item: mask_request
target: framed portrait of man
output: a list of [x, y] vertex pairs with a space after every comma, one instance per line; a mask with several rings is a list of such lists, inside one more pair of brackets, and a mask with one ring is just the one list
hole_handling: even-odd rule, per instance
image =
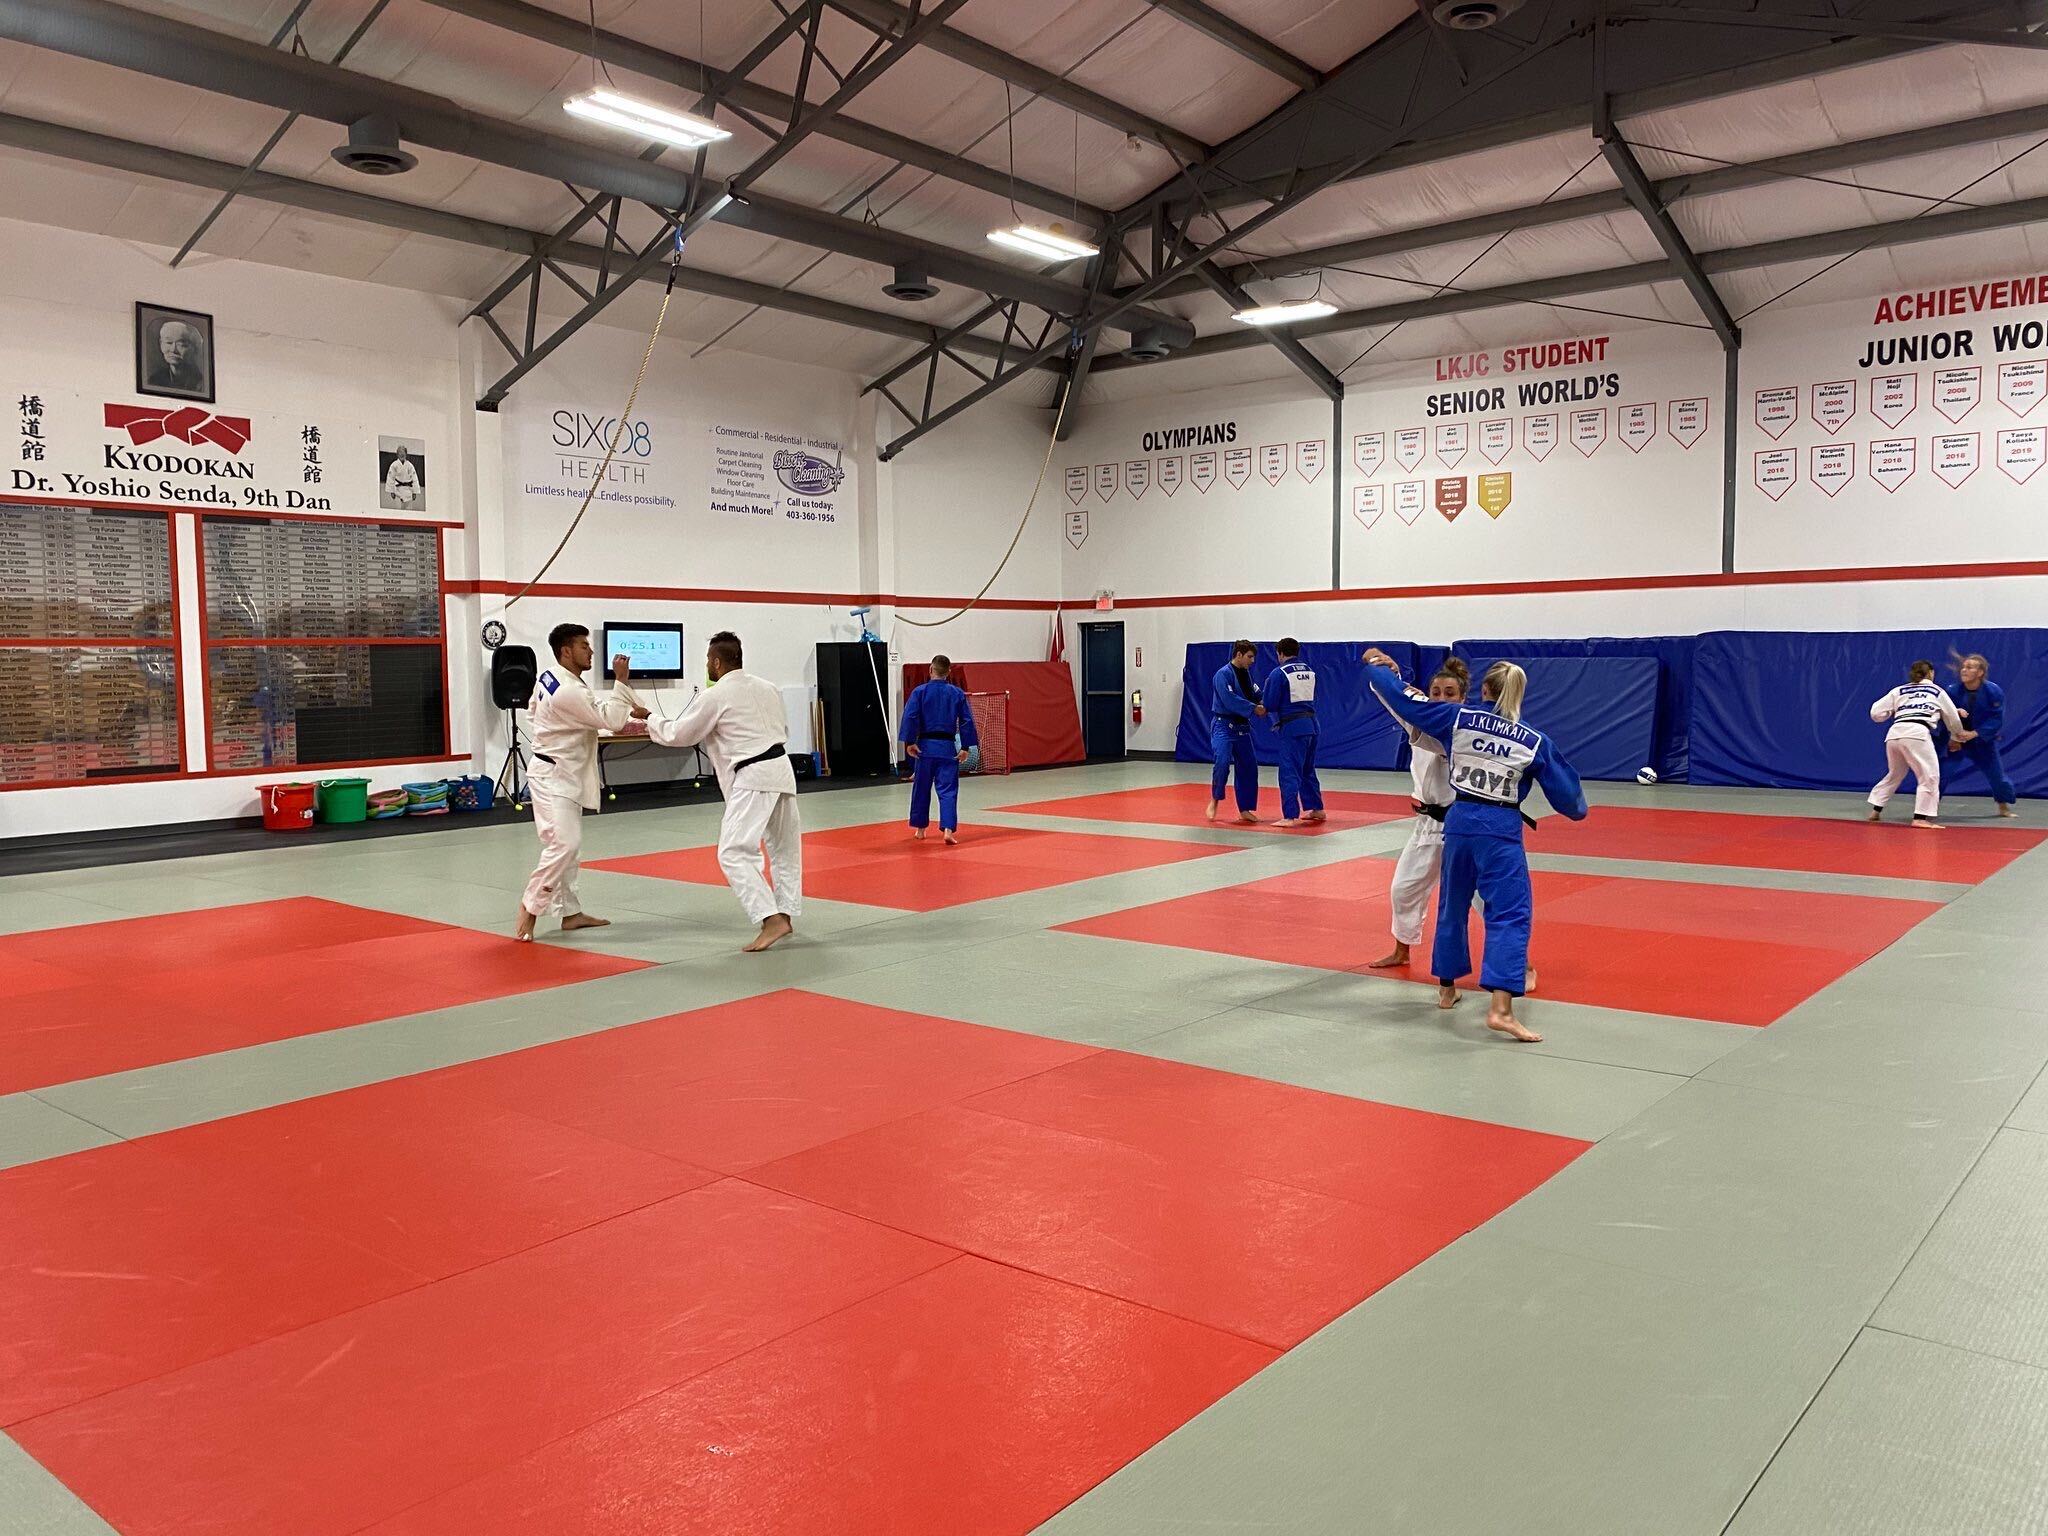
[[382, 509], [422, 512], [427, 510], [427, 466], [424, 440], [380, 435], [378, 443], [379, 504]]
[[212, 316], [139, 302], [135, 305], [136, 387], [137, 393], [210, 403], [216, 398]]

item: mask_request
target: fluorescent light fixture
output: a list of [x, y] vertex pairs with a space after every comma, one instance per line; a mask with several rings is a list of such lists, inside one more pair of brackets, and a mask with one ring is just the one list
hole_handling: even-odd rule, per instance
[[989, 241], [1049, 261], [1066, 261], [1098, 255], [1098, 245], [1067, 236], [1058, 226], [1048, 228], [1020, 223], [1012, 227], [990, 231], [987, 237]]
[[1287, 301], [1233, 312], [1232, 319], [1240, 323], [1256, 326], [1277, 326], [1328, 316], [1337, 312], [1336, 306], [1330, 302], [1318, 299]]
[[683, 148], [698, 148], [732, 137], [729, 131], [706, 119], [661, 107], [604, 87], [597, 87], [566, 99], [563, 109], [572, 115]]

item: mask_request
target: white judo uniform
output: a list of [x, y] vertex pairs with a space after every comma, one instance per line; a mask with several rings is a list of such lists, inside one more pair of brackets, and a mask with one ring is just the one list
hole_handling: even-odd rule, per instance
[[1894, 688], [1870, 707], [1872, 722], [1892, 721], [1885, 738], [1888, 772], [1869, 794], [1869, 805], [1881, 811], [1910, 771], [1916, 781], [1914, 816], [1929, 819], [1938, 817], [1940, 797], [1940, 759], [1933, 740], [1936, 723], [1944, 724], [1953, 736], [1964, 729], [1956, 704], [1939, 685], [1930, 681], [1911, 683]]
[[572, 916], [582, 911], [576, 888], [582, 843], [582, 813], [599, 809], [598, 732], [622, 729], [640, 700], [628, 685], [616, 683], [602, 696], [558, 664], [540, 672], [529, 707], [533, 765], [527, 780], [542, 853], [521, 900], [526, 911], [537, 918], [551, 915]]
[[[1441, 869], [1444, 833], [1443, 811], [1456, 798], [1450, 784], [1448, 759], [1441, 742], [1400, 721], [1411, 745], [1412, 800], [1417, 809], [1408, 839], [1398, 858], [1390, 890], [1392, 937], [1408, 947], [1420, 944]], [[1420, 808], [1431, 807], [1437, 814], [1430, 815]]]
[[[789, 727], [780, 691], [774, 684], [741, 670], [726, 672], [673, 720], [651, 719], [646, 723], [652, 740], [672, 748], [702, 745], [710, 758], [726, 804], [717, 848], [720, 866], [750, 921], [759, 924], [778, 912], [793, 919], [801, 912], [801, 831], [794, 773], [785, 751]], [[765, 851], [772, 881], [763, 878], [760, 862]]]

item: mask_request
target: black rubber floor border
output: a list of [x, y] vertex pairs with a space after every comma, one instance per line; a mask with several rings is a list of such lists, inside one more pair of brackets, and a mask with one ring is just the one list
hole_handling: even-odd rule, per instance
[[[0, 878], [284, 847], [296, 839], [328, 843], [417, 835], [530, 820], [529, 815], [502, 802], [489, 812], [392, 819], [351, 824], [318, 824], [308, 833], [272, 833], [255, 817], [15, 837], [0, 840]], [[665, 809], [717, 801], [720, 797], [714, 779], [616, 786], [617, 800], [605, 803], [604, 814]], [[903, 779], [878, 775], [799, 780], [799, 793], [808, 794], [890, 785]], [[1012, 770], [1019, 774], [1080, 765], [1052, 764]]]

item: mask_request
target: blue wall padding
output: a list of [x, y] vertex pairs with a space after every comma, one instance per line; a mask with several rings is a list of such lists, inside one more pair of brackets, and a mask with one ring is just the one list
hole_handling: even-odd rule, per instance
[[1465, 654], [1473, 674], [1475, 696], [1486, 668], [1499, 659], [1513, 660], [1527, 672], [1528, 686], [1522, 718], [1546, 734], [1584, 780], [1631, 780], [1649, 760], [1653, 745], [1660, 664], [1651, 657], [1498, 656], [1482, 650]]
[[[1660, 636], [1652, 637], [1606, 637], [1558, 640], [1461, 640], [1454, 646], [1460, 656], [1511, 660], [1524, 665], [1533, 657], [1568, 657], [1649, 656], [1661, 663], [1652, 750], [1646, 761], [1665, 781], [1683, 781], [1689, 776], [1692, 703], [1697, 638], [1690, 636]], [[1532, 705], [1532, 713], [1541, 716], [1547, 706], [1540, 698]]]
[[[1864, 791], [1884, 774], [1883, 726], [1869, 721], [1868, 705], [1905, 678], [1912, 660], [1935, 661], [1941, 684], [1956, 680], [1951, 654], [1983, 653], [2006, 697], [2006, 724], [1999, 740], [2007, 772], [2024, 796], [2048, 796], [2048, 629], [2027, 629], [1828, 633], [1728, 631], [1699, 636], [1694, 683], [1692, 775], [1693, 783]], [[1943, 793], [1986, 795], [1984, 776], [1962, 758], [1943, 754]]]
[[[1302, 642], [1302, 657], [1317, 671], [1318, 759], [1319, 766], [1391, 770], [1406, 764], [1406, 740], [1396, 723], [1375, 700], [1364, 682], [1361, 652], [1375, 644], [1412, 676], [1418, 660], [1417, 647], [1410, 642]], [[1189, 643], [1183, 673], [1183, 705], [1176, 738], [1177, 760], [1207, 762], [1211, 760], [1212, 680], [1217, 669], [1229, 661], [1231, 641]], [[1253, 738], [1259, 762], [1270, 765], [1277, 761], [1277, 736], [1269, 720], [1255, 721]], [[1256, 688], [1279, 660], [1271, 643], [1261, 643], [1250, 673]]]

